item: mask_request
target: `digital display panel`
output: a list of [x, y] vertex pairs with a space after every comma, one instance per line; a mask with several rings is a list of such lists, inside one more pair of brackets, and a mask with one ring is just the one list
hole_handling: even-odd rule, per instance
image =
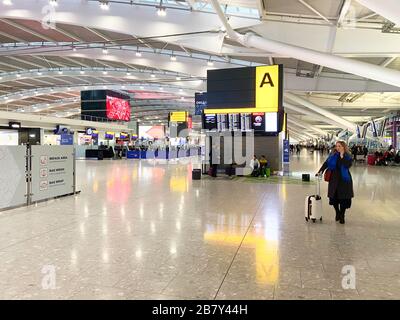
[[113, 132], [106, 132], [105, 135], [105, 139], [108, 140], [112, 140], [114, 139], [115, 133]]
[[278, 114], [276, 113], [265, 113], [265, 132], [272, 132], [270, 133], [277, 132], [278, 130]]
[[255, 132], [265, 132], [265, 113], [252, 113], [252, 126]]
[[165, 136], [164, 130], [164, 126], [139, 126], [139, 138], [150, 139], [163, 139]]
[[251, 114], [249, 113], [243, 113], [241, 114], [240, 115], [240, 127], [242, 132], [247, 132], [252, 130], [251, 119]]
[[106, 115], [108, 119], [115, 120], [126, 121], [130, 121], [131, 113], [131, 107], [129, 101], [116, 97], [108, 96], [107, 94], [106, 99]]
[[122, 93], [109, 90], [88, 90], [86, 91], [81, 91], [81, 119], [86, 120], [95, 120], [98, 118], [121, 121], [130, 121], [131, 112], [130, 101], [130, 96]]
[[228, 117], [228, 121], [229, 131], [239, 131], [240, 129], [240, 123], [241, 125], [240, 118], [240, 114], [229, 114]]
[[216, 114], [205, 114], [204, 117], [204, 129], [211, 131], [216, 131], [217, 127], [217, 119]]

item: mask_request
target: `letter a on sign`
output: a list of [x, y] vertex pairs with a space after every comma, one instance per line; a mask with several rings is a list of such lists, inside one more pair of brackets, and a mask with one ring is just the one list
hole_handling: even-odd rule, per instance
[[274, 84], [269, 73], [265, 73], [264, 76], [264, 77], [260, 85], [261, 89], [265, 84], [269, 84], [272, 87], [274, 87]]
[[279, 77], [279, 65], [273, 65], [271, 66], [262, 66], [256, 67], [256, 108], [268, 109], [268, 112], [278, 112], [279, 104], [279, 92], [280, 88]]

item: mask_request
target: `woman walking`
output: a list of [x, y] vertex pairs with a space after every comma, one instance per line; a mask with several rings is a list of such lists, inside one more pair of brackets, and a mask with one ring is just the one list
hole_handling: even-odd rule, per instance
[[335, 207], [336, 215], [336, 221], [340, 221], [341, 225], [345, 223], [345, 211], [351, 207], [352, 198], [354, 197], [352, 177], [349, 170], [352, 165], [352, 159], [351, 154], [347, 145], [344, 141], [338, 141], [332, 153], [331, 153], [318, 172], [317, 175], [323, 174], [327, 170], [328, 172], [324, 175], [329, 181], [328, 190], [329, 204]]

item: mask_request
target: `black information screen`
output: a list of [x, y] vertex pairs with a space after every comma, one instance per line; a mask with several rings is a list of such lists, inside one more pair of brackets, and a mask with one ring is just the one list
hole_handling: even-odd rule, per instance
[[217, 119], [216, 114], [205, 114], [204, 117], [204, 129], [212, 131], [216, 131], [217, 129]]

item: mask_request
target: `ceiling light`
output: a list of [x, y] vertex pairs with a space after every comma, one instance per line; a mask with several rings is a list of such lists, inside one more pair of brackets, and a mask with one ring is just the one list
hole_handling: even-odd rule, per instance
[[80, 73], [81, 74], [85, 74], [85, 71], [81, 70]]
[[142, 55], [142, 53], [138, 51], [137, 50], [136, 55], [137, 57], [141, 57]]
[[132, 74], [129, 72], [127, 72], [126, 75], [129, 76]]
[[181, 80], [181, 77], [176, 77], [176, 80], [179, 81]]
[[103, 10], [109, 10], [109, 5], [108, 1], [106, 1], [102, 0], [101, 2], [100, 0], [100, 8]]
[[182, 90], [184, 89], [179, 89], [180, 92], [184, 91]]
[[17, 77], [21, 77], [21, 74], [17, 74]]
[[71, 49], [75, 52], [78, 50], [76, 49], [78, 48], [74, 47]]
[[162, 17], [166, 16], [166, 11], [165, 7], [159, 6], [157, 12], [158, 16], [162, 16]]
[[57, 0], [49, 0], [49, 3], [50, 5], [55, 7], [59, 5], [58, 4]]
[[140, 86], [140, 89], [143, 90], [145, 88], [142, 86]]
[[0, 77], [0, 81], [1, 80], [4, 78]]
[[163, 88], [162, 87], [159, 88], [162, 92]]
[[106, 75], [109, 73], [107, 71], [103, 71], [103, 74]]
[[170, 60], [172, 61], [176, 61], [177, 59], [177, 57], [175, 55], [171, 55]]
[[86, 90], [89, 88], [86, 86], [83, 88]]
[[3, 4], [6, 5], [12, 5], [12, 1], [10, 0], [3, 0]]
[[102, 54], [108, 54], [108, 49], [107, 48], [103, 48], [102, 52], [104, 53]]
[[64, 72], [60, 70], [59, 72], [58, 70], [58, 74], [62, 75], [63, 73]]
[[154, 78], [156, 76], [153, 74], [151, 74], [151, 77]]
[[39, 76], [43, 74], [41, 72], [37, 72], [37, 76], [38, 74]]
[[70, 88], [66, 89], [70, 91], [72, 89], [69, 87]]
[[209, 60], [207, 64], [209, 65], [207, 66], [214, 66], [214, 65], [213, 61]]

